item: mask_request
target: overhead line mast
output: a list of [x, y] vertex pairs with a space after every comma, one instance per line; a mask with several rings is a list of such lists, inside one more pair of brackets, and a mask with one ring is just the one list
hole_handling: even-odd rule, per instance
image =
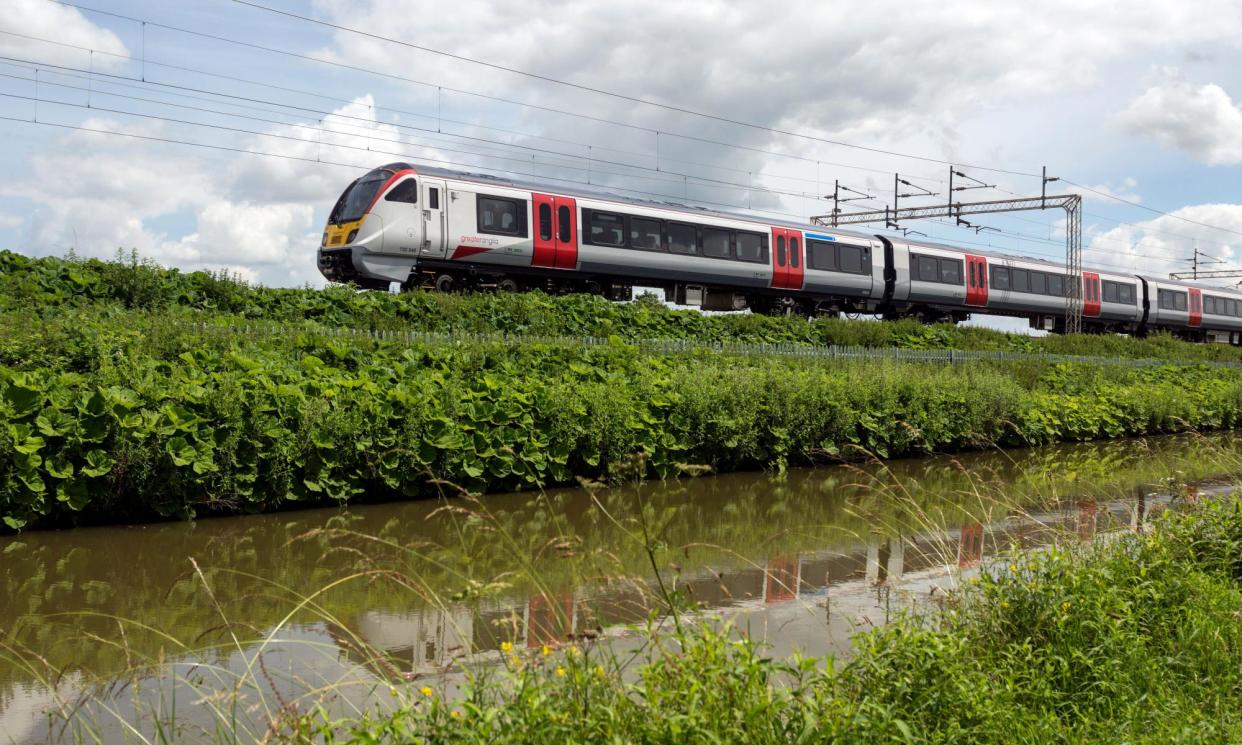
[[[1083, 308], [1082, 287], [1082, 196], [1077, 194], [1047, 195], [1047, 184], [1058, 181], [1059, 177], [1048, 177], [1044, 168], [1041, 175], [1041, 194], [1037, 197], [1019, 197], [1011, 199], [970, 202], [954, 202], [953, 191], [983, 188], [987, 185], [960, 172], [950, 165], [950, 190], [947, 202], [929, 206], [899, 208], [898, 200], [902, 198], [937, 195], [926, 190], [921, 193], [900, 193], [899, 185], [913, 186], [894, 174], [894, 206], [873, 210], [843, 213], [835, 207], [831, 214], [811, 217], [812, 224], [835, 227], [845, 225], [884, 222], [886, 227], [898, 229], [901, 220], [913, 220], [940, 217], [954, 217], [960, 225], [975, 226], [963, 219], [963, 215], [1003, 213], [1061, 208], [1066, 212], [1066, 254], [1065, 263], [1069, 276], [1076, 280], [1068, 282], [1065, 310], [1065, 333], [1081, 333]], [[976, 182], [972, 185], [956, 187], [951, 186], [954, 176]]]

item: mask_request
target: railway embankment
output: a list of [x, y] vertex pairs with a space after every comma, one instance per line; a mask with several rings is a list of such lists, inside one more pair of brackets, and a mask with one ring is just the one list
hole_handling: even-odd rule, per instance
[[[1238, 350], [1185, 344], [1168, 338], [1139, 340], [1104, 337], [1036, 340], [974, 329], [699, 314], [642, 302], [619, 306], [588, 297], [408, 295], [252, 288], [223, 277], [173, 272], [141, 264], [0, 256], [0, 517], [8, 528], [274, 510], [289, 506], [425, 496], [459, 487], [477, 491], [524, 489], [572, 482], [790, 466], [851, 459], [1233, 427], [1242, 419], [1242, 370], [1207, 363], [1242, 362]], [[654, 339], [821, 346], [830, 342], [921, 349], [954, 339], [962, 349], [1108, 355], [1142, 364], [1069, 363], [1038, 354], [958, 361], [747, 353], [671, 343], [661, 348], [637, 342]], [[529, 340], [532, 334], [555, 334], [560, 340]], [[595, 336], [593, 345], [564, 340]]]

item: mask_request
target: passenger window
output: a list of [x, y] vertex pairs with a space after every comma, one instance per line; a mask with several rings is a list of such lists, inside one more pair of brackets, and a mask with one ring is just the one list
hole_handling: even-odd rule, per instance
[[694, 226], [670, 223], [668, 227], [669, 249], [672, 253], [683, 254], [696, 254], [696, 230]]
[[1012, 289], [1017, 292], [1030, 292], [1030, 274], [1029, 270], [1015, 268], [1011, 270]]
[[1175, 310], [1184, 311], [1187, 309], [1187, 297], [1185, 293], [1178, 292], [1174, 294]]
[[590, 219], [590, 239], [592, 244], [606, 246], [621, 247], [625, 246], [624, 218], [619, 215], [592, 211]]
[[1009, 271], [1007, 267], [993, 267], [991, 271], [992, 273], [992, 288], [999, 290], [1009, 290]]
[[703, 256], [715, 258], [729, 258], [731, 253], [730, 248], [730, 232], [726, 230], [710, 228], [703, 228]]
[[660, 221], [644, 218], [630, 217], [630, 247], [649, 250], [657, 250], [661, 249], [662, 233]]
[[766, 258], [764, 255], [764, 242], [765, 236], [753, 233], [739, 232], [737, 235], [737, 257], [739, 260], [756, 262], [764, 262]]
[[439, 188], [433, 187], [428, 190], [428, 209], [439, 209]]
[[1030, 274], [1030, 292], [1037, 294], [1047, 294], [1047, 276], [1045, 273], [1032, 271]]
[[785, 237], [781, 235], [777, 237], [777, 265], [783, 267], [786, 265], [786, 250]]
[[800, 264], [800, 242], [799, 238], [791, 237], [789, 243], [789, 252], [790, 266], [794, 268], [799, 268]]
[[946, 259], [940, 259], [940, 281], [947, 284], [963, 285], [962, 268], [962, 263], [960, 260]]
[[1134, 286], [1130, 285], [1121, 285], [1119, 288], [1119, 301], [1123, 303], [1132, 304], [1135, 302], [1134, 291]]
[[495, 234], [526, 237], [527, 233], [526, 226], [525, 201], [480, 196], [477, 201], [477, 223], [479, 232]]
[[572, 238], [571, 231], [572, 224], [570, 207], [564, 205], [558, 206], [558, 240], [563, 243], [571, 242]]
[[918, 280], [925, 281], [935, 282], [939, 281], [939, 272], [935, 258], [926, 256], [917, 256], [918, 274]]
[[539, 236], [541, 240], [551, 240], [552, 236], [552, 212], [551, 205], [544, 203], [539, 205], [538, 220], [538, 226]]
[[814, 270], [825, 271], [837, 271], [836, 248], [833, 244], [821, 241], [809, 240], [807, 244], [807, 252], [808, 266]]
[[417, 184], [415, 179], [408, 179], [398, 184], [385, 195], [385, 201], [409, 203], [413, 204], [417, 203]]
[[840, 271], [848, 273], [861, 274], [865, 273], [863, 257], [863, 250], [861, 247], [846, 245], [838, 245], [839, 265]]
[[1064, 296], [1065, 292], [1065, 288], [1064, 283], [1065, 277], [1058, 275], [1049, 275], [1048, 280], [1048, 293], [1054, 296]]
[[1119, 285], [1113, 282], [1108, 281], [1104, 281], [1103, 286], [1103, 302], [1116, 303], [1119, 301]]

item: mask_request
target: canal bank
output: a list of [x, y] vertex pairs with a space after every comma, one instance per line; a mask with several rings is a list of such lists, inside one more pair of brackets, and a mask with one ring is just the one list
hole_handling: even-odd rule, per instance
[[98, 731], [108, 743], [125, 737], [120, 720], [151, 734], [158, 723], [181, 726], [185, 739], [209, 739], [220, 725], [221, 701], [247, 713], [231, 726], [242, 740], [260, 739], [271, 722], [322, 704], [335, 718], [356, 717], [363, 708], [430, 700], [420, 690], [430, 686], [437, 697], [459, 696], [467, 672], [499, 676], [512, 651], [554, 676], [572, 636], [582, 650], [608, 648], [641, 655], [654, 648], [643, 630], [649, 618], [668, 632], [667, 590], [682, 607], [688, 628], [697, 619], [733, 621], [780, 661], [795, 652], [839, 656], [851, 649], [852, 632], [884, 624], [912, 597], [928, 610], [979, 568], [1004, 560], [1010, 548], [1042, 548], [1089, 540], [1098, 533], [1128, 529], [1184, 493], [1179, 484], [1239, 472], [1240, 446], [1231, 435], [1103, 443], [789, 471], [782, 479], [750, 474], [615, 489], [562, 490], [436, 503], [416, 502], [180, 523], [29, 533], [0, 540], [6, 567], [3, 619], [3, 729], [22, 742], [41, 742], [48, 734]]

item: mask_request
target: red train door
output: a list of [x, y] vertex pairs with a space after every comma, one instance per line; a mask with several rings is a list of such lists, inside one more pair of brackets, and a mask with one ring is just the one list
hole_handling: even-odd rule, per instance
[[802, 232], [797, 230], [788, 230], [789, 270], [787, 276], [787, 288], [801, 291], [804, 283], [804, 273], [803, 268], [805, 253]]
[[577, 255], [577, 220], [576, 201], [571, 198], [550, 196], [545, 194], [532, 193], [534, 209], [534, 232], [532, 266], [568, 269], [576, 269]]
[[966, 304], [973, 306], [986, 306], [988, 299], [987, 261], [985, 257], [966, 254], [967, 281]]
[[805, 251], [801, 231], [782, 228], [772, 228], [771, 258], [773, 271], [772, 288], [799, 290], [803, 288]]
[[1090, 317], [1098, 317], [1101, 312], [1100, 280], [1098, 273], [1083, 272], [1083, 315]]
[[541, 267], [553, 267], [557, 266], [556, 257], [557, 252], [555, 238], [556, 230], [554, 222], [555, 206], [555, 199], [551, 196], [545, 194], [533, 193], [532, 197], [534, 208], [534, 234], [532, 266]]
[[771, 288], [782, 289], [789, 287], [788, 248], [787, 241], [789, 230], [781, 228], [772, 228], [772, 236], [771, 257], [773, 273]]
[[1202, 319], [1202, 298], [1200, 289], [1189, 288], [1189, 325], [1192, 327], [1197, 327], [1201, 325]]
[[556, 268], [567, 269], [576, 269], [578, 234], [576, 199], [564, 197], [556, 197], [554, 203], [556, 214], [556, 230], [555, 243], [556, 249], [555, 264]]

